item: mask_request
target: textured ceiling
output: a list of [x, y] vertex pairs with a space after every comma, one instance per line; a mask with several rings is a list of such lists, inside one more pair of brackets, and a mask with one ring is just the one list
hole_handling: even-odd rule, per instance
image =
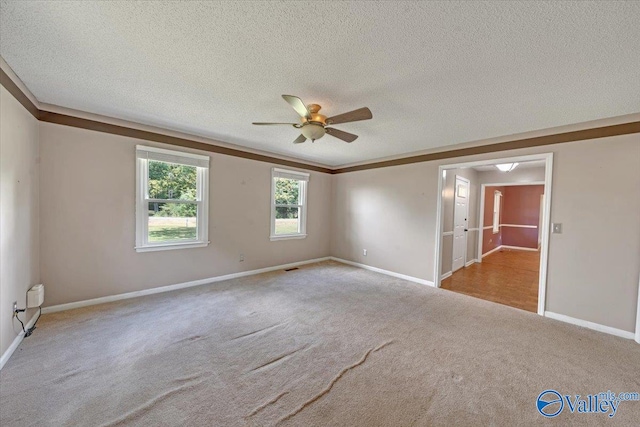
[[[640, 112], [640, 2], [465, 2], [136, 2], [1, 2], [0, 54], [41, 102], [187, 132], [228, 142], [334, 166], [505, 135]], [[374, 120], [336, 126], [361, 137], [349, 145], [328, 135], [314, 144], [292, 145], [298, 131], [287, 127], [253, 127], [251, 121], [295, 121], [295, 112], [280, 98], [281, 93], [299, 95], [306, 103], [320, 103], [328, 116], [367, 106], [373, 111]]]

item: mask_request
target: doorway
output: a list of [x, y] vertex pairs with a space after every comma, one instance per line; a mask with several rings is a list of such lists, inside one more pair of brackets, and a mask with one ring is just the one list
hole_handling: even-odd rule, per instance
[[552, 153], [454, 164], [440, 166], [438, 198], [435, 285], [457, 292], [531, 311], [543, 315], [545, 310], [546, 282], [550, 220]]

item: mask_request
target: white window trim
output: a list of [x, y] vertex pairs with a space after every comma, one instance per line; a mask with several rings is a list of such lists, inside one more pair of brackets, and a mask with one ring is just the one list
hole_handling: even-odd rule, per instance
[[[205, 247], [210, 243], [208, 239], [208, 225], [209, 193], [208, 189], [209, 177], [209, 156], [195, 154], [157, 148], [148, 146], [136, 145], [136, 243], [135, 248], [136, 252], [147, 252], [190, 248]], [[197, 177], [196, 181], [197, 191], [196, 197], [197, 211], [197, 239], [185, 241], [154, 243], [148, 242], [148, 203], [153, 200], [148, 198], [148, 164], [149, 160], [167, 161], [168, 157], [172, 159], [169, 163], [185, 164], [197, 167]]]
[[500, 219], [501, 209], [502, 193], [499, 191], [494, 191], [494, 197], [493, 220], [493, 234], [498, 234], [500, 230]]
[[[271, 241], [285, 240], [302, 239], [306, 238], [307, 201], [308, 183], [310, 177], [309, 173], [302, 172], [277, 168], [272, 168], [271, 181], [271, 214], [270, 237]], [[289, 234], [275, 234], [276, 205], [275, 202], [275, 178], [280, 177], [278, 176], [293, 179], [301, 180], [301, 185], [299, 189], [299, 205], [280, 205], [278, 206], [300, 207], [299, 217], [300, 225], [300, 232]]]

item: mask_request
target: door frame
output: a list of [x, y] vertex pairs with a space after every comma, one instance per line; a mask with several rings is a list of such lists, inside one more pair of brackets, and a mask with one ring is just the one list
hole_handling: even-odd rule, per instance
[[640, 280], [639, 278], [638, 293], [638, 300], [637, 309], [636, 324], [635, 337], [635, 341], [640, 344]]
[[[531, 182], [511, 183], [485, 183], [481, 185], [480, 194], [480, 208], [478, 220], [479, 229], [478, 246], [477, 252], [478, 256], [476, 262], [481, 263], [483, 254], [482, 253], [483, 234], [484, 228], [483, 219], [484, 209], [485, 191], [486, 187], [503, 186], [518, 186], [541, 185], [545, 185], [545, 181], [529, 181]], [[539, 232], [539, 239], [541, 235], [542, 228]], [[544, 211], [543, 213], [542, 219], [544, 219]], [[544, 198], [544, 194], [540, 196]], [[545, 189], [546, 192], [546, 186]]]
[[539, 227], [538, 234], [538, 240], [537, 245], [538, 243], [538, 248], [540, 248], [542, 235], [541, 236], [540, 231], [542, 228], [542, 221], [544, 217], [544, 192], [540, 197], [539, 221], [538, 226]]
[[455, 215], [456, 207], [455, 200], [457, 192], [457, 180], [459, 179], [467, 184], [468, 190], [466, 208], [466, 221], [464, 235], [464, 242], [463, 263], [461, 268], [465, 268], [467, 261], [467, 252], [468, 238], [467, 238], [469, 218], [470, 201], [471, 189], [471, 184], [470, 180], [460, 175], [454, 175], [454, 184], [453, 207], [454, 207], [453, 214], [453, 232], [452, 255], [452, 264], [451, 273], [458, 271], [453, 269], [453, 264], [454, 258], [453, 258], [455, 239]]
[[438, 184], [436, 222], [436, 231], [434, 277], [434, 287], [440, 287], [441, 283], [441, 268], [443, 240], [443, 199], [442, 195], [443, 187], [443, 176], [447, 170], [455, 169], [465, 167], [471, 167], [497, 164], [502, 163], [521, 162], [539, 160], [545, 160], [545, 178], [544, 182], [545, 188], [544, 200], [545, 200], [541, 250], [539, 282], [538, 301], [538, 314], [544, 316], [546, 301], [546, 291], [550, 228], [551, 223], [550, 221], [552, 186], [553, 164], [553, 153], [543, 153], [539, 154], [509, 157], [503, 158], [493, 158], [485, 160], [451, 164], [440, 165], [438, 171]]

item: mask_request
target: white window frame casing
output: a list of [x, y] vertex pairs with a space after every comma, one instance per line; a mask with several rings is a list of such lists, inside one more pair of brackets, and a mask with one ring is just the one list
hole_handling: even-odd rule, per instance
[[499, 191], [494, 191], [494, 198], [493, 221], [493, 234], [499, 233], [500, 229], [500, 217], [501, 211], [502, 193]]
[[[309, 173], [273, 167], [271, 177], [271, 214], [270, 237], [270, 241], [294, 239], [301, 239], [306, 238], [307, 200], [308, 184], [310, 177]], [[276, 207], [299, 207], [299, 221], [300, 225], [298, 233], [288, 234], [275, 234]], [[275, 200], [276, 178], [286, 178], [300, 181], [298, 205], [276, 205]]]
[[[145, 252], [189, 248], [205, 247], [210, 243], [208, 239], [209, 181], [209, 168], [210, 160], [209, 156], [195, 154], [140, 145], [136, 145], [136, 243], [135, 248], [136, 252]], [[196, 222], [197, 235], [196, 239], [190, 240], [170, 242], [152, 243], [148, 242], [148, 204], [155, 199], [149, 199], [148, 188], [148, 165], [151, 160], [197, 167], [196, 187], [197, 223]]]

